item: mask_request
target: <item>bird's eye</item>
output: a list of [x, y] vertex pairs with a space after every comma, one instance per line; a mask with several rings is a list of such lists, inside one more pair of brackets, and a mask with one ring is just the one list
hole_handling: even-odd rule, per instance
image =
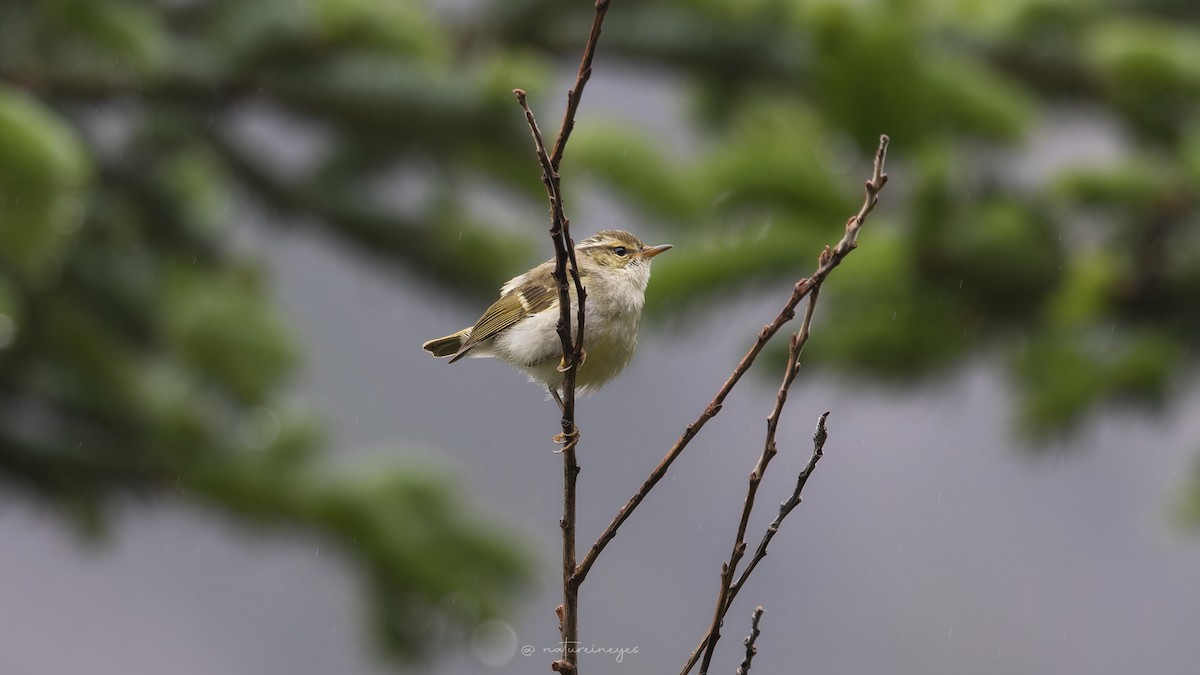
[[627, 255], [628, 251], [626, 247], [622, 246], [617, 246], [612, 248], [613, 253], [619, 256], [623, 257]]

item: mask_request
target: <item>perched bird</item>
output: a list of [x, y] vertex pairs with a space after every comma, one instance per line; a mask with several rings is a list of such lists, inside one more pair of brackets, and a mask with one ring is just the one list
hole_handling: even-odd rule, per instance
[[[580, 276], [585, 292], [584, 360], [576, 374], [576, 389], [580, 394], [596, 390], [621, 372], [633, 356], [653, 258], [673, 247], [668, 244], [649, 247], [627, 231], [603, 230], [577, 244], [575, 250]], [[562, 381], [561, 363], [562, 349], [556, 326], [560, 317], [558, 288], [553, 277], [555, 261], [550, 260], [503, 284], [499, 299], [487, 309], [473, 326], [423, 344], [423, 348], [436, 357], [450, 357], [451, 364], [464, 357], [494, 357], [525, 372], [532, 382], [542, 383], [557, 400]], [[570, 284], [572, 328], [574, 338], [577, 299], [574, 284]]]

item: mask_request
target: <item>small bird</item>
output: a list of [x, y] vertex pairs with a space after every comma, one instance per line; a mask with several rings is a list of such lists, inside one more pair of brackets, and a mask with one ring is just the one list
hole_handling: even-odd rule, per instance
[[[579, 243], [575, 249], [580, 278], [586, 293], [585, 308], [584, 357], [575, 378], [578, 394], [597, 390], [622, 371], [633, 356], [653, 258], [673, 247], [669, 244], [648, 246], [627, 231], [603, 230]], [[499, 299], [487, 309], [473, 326], [423, 344], [423, 349], [438, 357], [450, 357], [451, 364], [464, 357], [494, 357], [525, 372], [531, 381], [543, 384], [557, 401], [562, 381], [562, 346], [556, 329], [560, 314], [558, 287], [552, 275], [556, 261], [552, 259], [503, 284]], [[578, 329], [575, 323], [577, 298], [573, 283], [569, 288], [573, 338]]]

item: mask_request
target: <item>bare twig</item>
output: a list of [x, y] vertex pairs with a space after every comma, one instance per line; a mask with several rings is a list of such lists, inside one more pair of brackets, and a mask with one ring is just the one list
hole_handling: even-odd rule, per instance
[[595, 12], [589, 37], [580, 64], [575, 85], [568, 93], [568, 102], [560, 128], [559, 135], [550, 158], [553, 168], [557, 171], [564, 153], [566, 144], [574, 127], [575, 117], [584, 88], [589, 80], [592, 72], [592, 63], [610, 0], [595, 0]]
[[743, 642], [745, 646], [745, 655], [743, 660], [739, 667], [735, 672], [735, 675], [748, 675], [751, 667], [753, 657], [757, 654], [757, 649], [755, 645], [757, 639], [760, 634], [759, 623], [764, 612], [763, 606], [757, 606], [752, 615], [751, 632]]
[[[768, 527], [749, 562], [737, 580], [729, 588], [727, 604], [731, 603], [740, 591], [759, 562], [765, 557], [769, 543], [778, 531], [784, 519], [801, 501], [801, 494], [818, 461], [823, 457], [823, 448], [828, 436], [826, 421], [830, 413], [825, 411], [819, 418], [813, 437], [813, 451], [807, 464], [798, 475], [796, 486], [791, 496], [780, 505], [778, 515]], [[680, 675], [686, 675], [694, 666], [702, 650], [706, 653], [709, 647], [714, 644], [718, 635], [710, 626], [710, 631], [703, 638], [690, 657]]]
[[577, 288], [578, 306], [577, 345], [572, 342], [571, 326], [572, 318], [570, 313], [571, 303], [567, 276], [568, 262], [571, 269], [571, 277], [579, 284], [574, 258], [573, 244], [569, 235], [569, 222], [564, 213], [559, 176], [547, 152], [541, 132], [534, 115], [528, 104], [526, 92], [517, 88], [514, 93], [524, 113], [534, 141], [536, 153], [543, 171], [542, 180], [547, 190], [551, 219], [550, 232], [555, 252], [555, 267], [553, 273], [558, 289], [560, 315], [557, 330], [563, 353], [562, 369], [564, 374], [561, 398], [554, 396], [560, 402], [564, 443], [578, 435], [574, 423], [574, 396], [576, 369], [577, 346], [581, 346], [583, 329], [583, 310], [586, 294], [581, 287]]
[[[564, 467], [564, 509], [560, 524], [563, 535], [563, 604], [557, 609], [562, 646], [561, 658], [551, 664], [553, 671], [575, 675], [578, 671], [578, 590], [583, 578], [576, 573], [576, 521], [578, 461], [576, 455], [579, 433], [575, 423], [576, 375], [584, 357], [585, 311], [586, 293], [579, 273], [574, 244], [562, 204], [559, 168], [567, 142], [574, 127], [574, 120], [584, 88], [591, 75], [592, 62], [610, 0], [596, 0], [593, 24], [581, 61], [575, 85], [568, 93], [567, 103], [559, 133], [552, 152], [547, 152], [542, 135], [522, 89], [514, 91], [532, 133], [550, 204], [551, 220], [550, 233], [555, 252], [554, 278], [557, 282], [560, 312], [557, 330], [561, 342], [563, 379], [561, 396], [551, 388], [551, 393], [559, 404], [562, 433], [558, 438], [563, 444], [562, 452]], [[574, 285], [577, 312], [574, 336], [572, 343], [570, 288], [568, 278]]]
[[827, 411], [820, 416], [813, 437], [813, 451], [807, 464], [798, 475], [796, 485], [790, 497], [781, 504], [776, 519], [769, 525], [749, 562], [731, 589], [731, 599], [738, 593], [759, 562], [765, 557], [769, 543], [778, 531], [784, 519], [801, 501], [801, 494], [816, 465], [823, 456], [823, 448], [828, 436], [826, 421], [830, 413]]
[[[733, 575], [746, 550], [745, 536], [758, 488], [770, 462], [777, 453], [776, 435], [779, 421], [791, 386], [798, 372], [800, 355], [809, 337], [812, 320], [821, 288], [817, 285], [809, 295], [809, 300], [800, 330], [791, 336], [783, 380], [777, 392], [775, 404], [767, 419], [767, 430], [761, 455], [749, 477], [747, 493], [730, 557], [722, 566], [715, 612], [707, 634], [704, 655], [700, 671], [702, 675], [708, 672], [724, 618], [730, 608]], [[689, 661], [689, 669], [697, 657], [694, 652]], [[822, 258], [828, 255], [822, 251]]]
[[885, 134], [881, 139], [875, 156], [872, 178], [866, 182], [864, 201], [859, 211], [847, 221], [844, 236], [822, 259], [821, 263], [813, 275], [796, 283], [791, 296], [772, 322], [761, 329], [756, 340], [701, 415], [689, 425], [640, 487], [619, 511], [595, 542], [578, 567], [575, 575], [580, 581], [587, 575], [598, 556], [613, 538], [619, 528], [645, 498], [648, 493], [663, 477], [671, 465], [705, 424], [719, 413], [728, 394], [749, 368], [767, 343], [785, 323], [795, 317], [795, 309], [801, 300], [825, 279], [857, 245], [857, 238], [863, 224], [878, 202], [878, 196], [888, 181], [884, 169], [889, 140]]
[[563, 535], [563, 601], [558, 610], [561, 642], [563, 646], [562, 658], [552, 663], [555, 671], [573, 674], [577, 672], [577, 651], [573, 649], [578, 642], [578, 585], [573, 577], [576, 566], [575, 540], [577, 496], [576, 484], [579, 468], [575, 451], [580, 436], [574, 422], [576, 367], [582, 346], [585, 294], [580, 287], [577, 293], [579, 311], [577, 333], [579, 341], [573, 344], [571, 333], [571, 306], [567, 272], [569, 262], [572, 278], [580, 284], [573, 257], [573, 244], [569, 235], [569, 223], [563, 211], [559, 178], [549, 157], [541, 133], [523, 90], [518, 89], [513, 92], [523, 110], [534, 140], [536, 152], [543, 170], [542, 178], [549, 199], [552, 225], [550, 231], [555, 251], [554, 277], [557, 282], [560, 312], [557, 330], [561, 342], [563, 379], [561, 396], [551, 388], [551, 393], [559, 404], [562, 432], [557, 438], [563, 442], [564, 488], [564, 508], [560, 525]]

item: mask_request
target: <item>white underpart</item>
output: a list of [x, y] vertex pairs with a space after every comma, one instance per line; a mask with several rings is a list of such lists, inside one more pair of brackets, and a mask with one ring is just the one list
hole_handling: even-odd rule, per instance
[[[582, 394], [600, 387], [620, 373], [628, 364], [635, 350], [645, 292], [650, 276], [649, 260], [637, 260], [604, 279], [594, 273], [586, 277], [584, 285], [587, 292], [584, 337], [585, 361], [576, 378], [577, 392]], [[550, 309], [526, 318], [491, 340], [479, 344], [468, 354], [473, 357], [498, 357], [518, 367], [529, 375], [531, 381], [558, 388], [563, 376], [557, 369], [563, 352], [556, 328], [559, 317], [558, 303]], [[570, 292], [573, 339], [577, 333], [576, 316], [576, 294], [572, 285]], [[502, 289], [502, 294], [510, 291], [524, 280], [523, 275], [508, 282]]]

